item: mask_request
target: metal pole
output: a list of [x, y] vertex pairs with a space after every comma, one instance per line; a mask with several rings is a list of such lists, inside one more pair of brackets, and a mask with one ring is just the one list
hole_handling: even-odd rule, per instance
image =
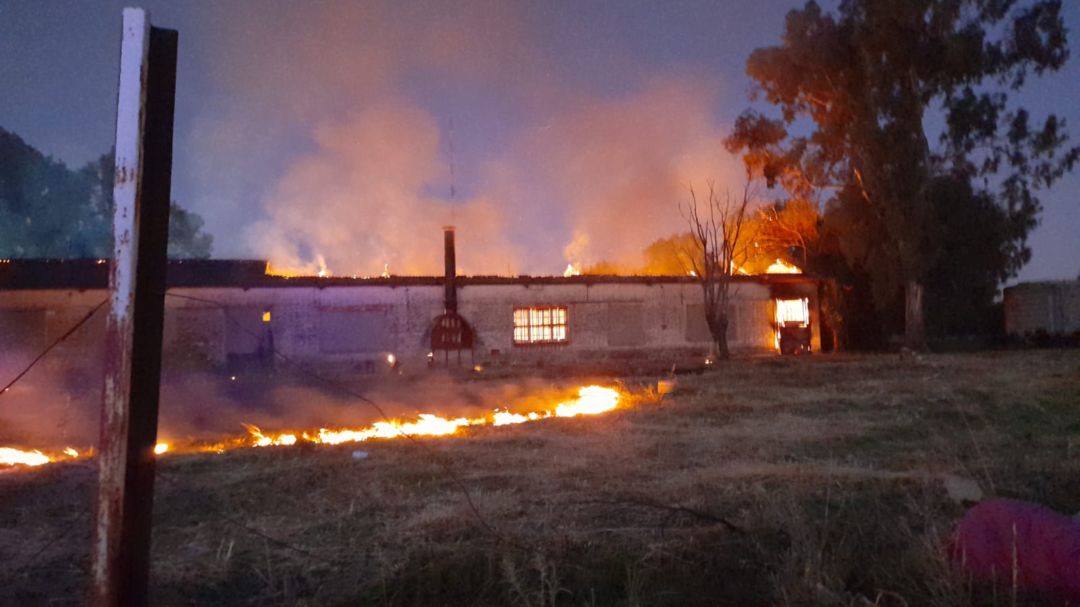
[[124, 9], [116, 131], [114, 199], [114, 256], [110, 274], [111, 305], [106, 327], [106, 351], [99, 453], [99, 479], [93, 545], [93, 601], [97, 606], [146, 605], [154, 476], [154, 446], [156, 442], [171, 174], [177, 32], [151, 28], [145, 10]]

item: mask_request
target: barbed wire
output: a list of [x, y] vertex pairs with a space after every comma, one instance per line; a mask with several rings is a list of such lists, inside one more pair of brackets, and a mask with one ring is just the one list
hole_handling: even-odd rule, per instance
[[11, 380], [0, 389], [0, 396], [8, 392], [8, 390], [22, 379], [56, 347], [69, 338], [81, 327], [89, 321], [110, 299], [106, 298], [95, 306], [83, 317], [63, 334], [51, 343]]
[[[109, 297], [94, 306], [72, 326], [40, 352], [37, 356], [0, 389], [0, 397], [5, 394], [28, 374], [58, 346], [72, 336], [83, 326], [103, 307], [108, 303]], [[28, 556], [24, 559], [22, 563], [9, 571], [8, 578], [13, 580], [17, 578], [34, 565], [43, 554], [64, 538], [72, 534], [76, 528], [89, 513], [89, 507], [84, 507], [62, 526], [60, 532], [52, 536]]]
[[[530, 552], [536, 552], [537, 548], [525, 546], [505, 536], [489, 522], [480, 510], [466, 484], [446, 459], [445, 455], [436, 451], [416, 436], [401, 429], [391, 418], [379, 403], [339, 381], [321, 375], [271, 345], [270, 352], [300, 374], [363, 403], [371, 407], [397, 434], [422, 450], [439, 465], [462, 495], [473, 517], [485, 532], [502, 542]], [[28, 364], [0, 389], [0, 396], [6, 393], [27, 375], [57, 347], [71, 337], [110, 301], [106, 298], [94, 306], [79, 320], [45, 348]], [[197, 302], [217, 307], [225, 311], [227, 320], [252, 337], [259, 338], [258, 334], [229, 315], [227, 305], [215, 300], [188, 295], [166, 292], [167, 297]], [[256, 535], [263, 535], [230, 519], [229, 522]], [[56, 542], [49, 542], [46, 547]]]
[[12, 580], [16, 579], [33, 566], [43, 554], [62, 540], [67, 537], [71, 536], [82, 523], [89, 513], [89, 508], [83, 508], [78, 512], [62, 526], [60, 532], [52, 536], [39, 546], [35, 551], [25, 558], [21, 564], [8, 571], [5, 576]]

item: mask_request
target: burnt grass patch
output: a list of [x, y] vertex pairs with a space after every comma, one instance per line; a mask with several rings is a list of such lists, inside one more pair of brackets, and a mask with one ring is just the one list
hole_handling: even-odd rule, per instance
[[[965, 505], [949, 499], [942, 480], [948, 475], [976, 481], [985, 495], [1030, 499], [1071, 515], [1080, 507], [1080, 351], [1055, 350], [930, 356], [904, 361], [885, 355], [732, 360], [700, 374], [678, 375], [676, 392], [660, 398], [654, 388], [659, 375], [623, 375], [635, 406], [600, 417], [552, 420], [510, 427], [466, 429], [461, 437], [425, 440], [426, 449], [405, 441], [372, 441], [361, 446], [269, 448], [163, 458], [155, 502], [151, 601], [159, 605], [938, 605], [1007, 605], [1009, 598], [988, 596], [953, 578], [942, 549]], [[85, 604], [89, 570], [90, 509], [94, 470], [85, 462], [0, 474], [0, 604]], [[367, 459], [353, 459], [355, 448], [368, 452]]]

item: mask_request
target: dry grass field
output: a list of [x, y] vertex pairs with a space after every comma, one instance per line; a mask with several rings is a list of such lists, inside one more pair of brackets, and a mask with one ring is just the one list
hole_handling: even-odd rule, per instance
[[[737, 360], [700, 375], [679, 376], [677, 392], [658, 399], [653, 376], [617, 379], [630, 396], [627, 408], [595, 418], [553, 419], [524, 425], [466, 430], [461, 437], [424, 440], [431, 453], [406, 440], [372, 441], [360, 447], [282, 447], [165, 458], [161, 464], [155, 508], [152, 601], [164, 605], [1006, 605], [1011, 600], [971, 590], [948, 573], [941, 546], [965, 506], [945, 491], [957, 479], [975, 480], [987, 496], [1018, 496], [1070, 514], [1080, 510], [1080, 350], [933, 355], [912, 361], [886, 355]], [[0, 604], [81, 604], [87, 581], [90, 495], [94, 472], [87, 462], [0, 473]], [[370, 453], [363, 461], [350, 456], [358, 448]], [[457, 482], [467, 487], [475, 513]]]

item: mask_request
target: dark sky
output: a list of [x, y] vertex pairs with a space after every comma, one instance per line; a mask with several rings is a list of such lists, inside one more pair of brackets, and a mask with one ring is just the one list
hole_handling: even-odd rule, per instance
[[[396, 273], [439, 271], [439, 227], [450, 222], [459, 226], [459, 253], [464, 271], [558, 273], [566, 263], [634, 262], [645, 244], [683, 228], [676, 206], [690, 184], [713, 179], [723, 187], [738, 186], [738, 167], [718, 143], [734, 119], [749, 103], [744, 61], [752, 49], [777, 42], [785, 12], [802, 2], [791, 0], [630, 1], [618, 2], [294, 2], [144, 1], [155, 24], [180, 30], [174, 198], [206, 218], [219, 257], [269, 257], [281, 265], [310, 268], [324, 260], [336, 273], [375, 273], [387, 265]], [[77, 167], [109, 149], [113, 136], [121, 3], [109, 1], [5, 0], [0, 4], [0, 124], [65, 163]], [[1021, 280], [1077, 276], [1080, 266], [1080, 177], [1075, 172], [1043, 197], [1045, 213], [1031, 240], [1035, 256]], [[1033, 82], [1019, 98], [1037, 117], [1053, 110], [1066, 117], [1080, 140], [1080, 1], [1065, 8], [1073, 59], [1060, 73]]]

